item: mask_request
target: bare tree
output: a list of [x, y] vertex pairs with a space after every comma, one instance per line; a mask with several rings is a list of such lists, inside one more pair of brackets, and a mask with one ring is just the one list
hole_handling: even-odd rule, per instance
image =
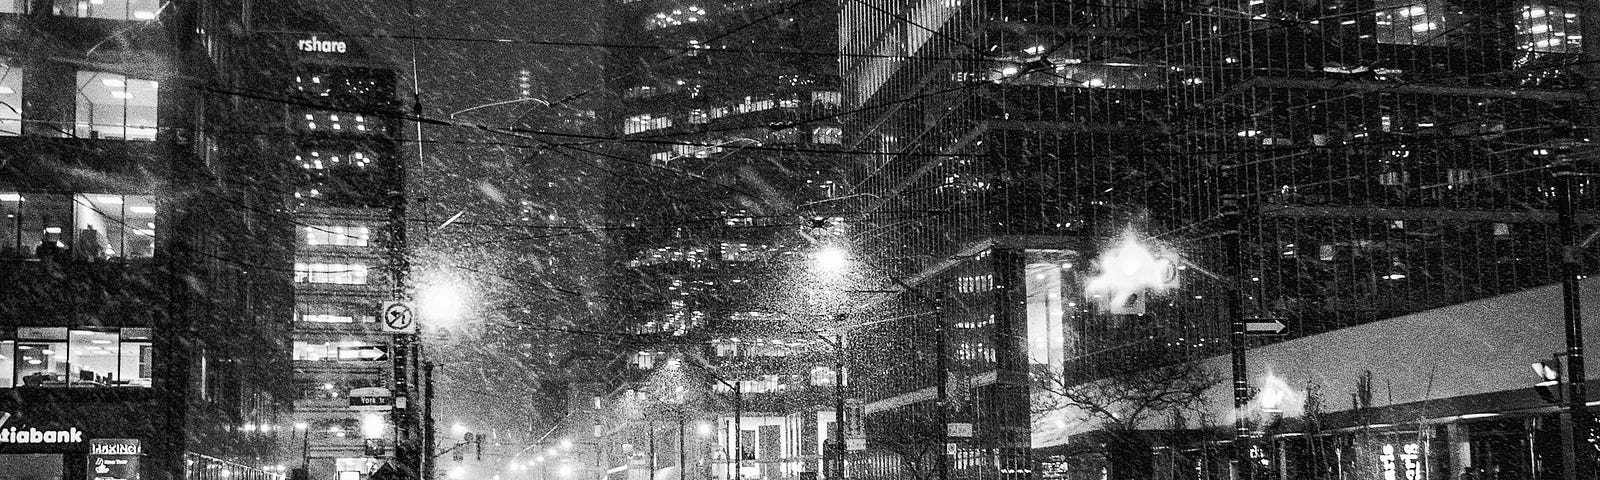
[[1222, 383], [1220, 375], [1199, 362], [1185, 362], [1098, 379], [1084, 381], [1073, 376], [1056, 373], [1034, 374], [1034, 385], [1044, 391], [1033, 396], [1031, 408], [1035, 417], [1065, 411], [1079, 415], [1082, 421], [1098, 423], [1106, 439], [1104, 450], [1112, 479], [1150, 478], [1151, 470], [1149, 438], [1143, 433], [1166, 417], [1172, 418], [1170, 428], [1184, 429], [1184, 413], [1200, 414], [1198, 406], [1207, 390]]

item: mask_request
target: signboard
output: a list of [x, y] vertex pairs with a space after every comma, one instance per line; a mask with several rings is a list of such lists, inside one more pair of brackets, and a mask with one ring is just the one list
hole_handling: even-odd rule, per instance
[[1285, 334], [1288, 326], [1280, 319], [1250, 319], [1245, 321], [1245, 333], [1248, 335], [1278, 335]]
[[6, 422], [12, 418], [8, 415], [0, 415], [0, 453], [62, 453], [86, 451], [88, 432], [79, 429], [75, 426], [65, 426], [51, 422], [43, 424], [27, 425]]
[[388, 388], [376, 387], [353, 388], [349, 393], [349, 405], [352, 411], [386, 411], [391, 410], [394, 398]]
[[417, 333], [417, 325], [415, 320], [416, 312], [408, 302], [384, 302], [381, 318], [384, 332], [393, 333], [413, 334]]
[[52, 429], [42, 430], [35, 428], [27, 428], [9, 427], [0, 430], [0, 443], [23, 444], [71, 444], [84, 442], [83, 432], [74, 427], [63, 429]]
[[87, 457], [87, 479], [92, 480], [139, 480], [139, 459], [142, 454], [142, 447], [139, 439], [91, 439], [90, 444], [90, 453]]
[[342, 41], [320, 40], [314, 35], [308, 39], [301, 39], [296, 42], [296, 48], [302, 51], [308, 52], [325, 53], [346, 53], [348, 49], [346, 42]]
[[958, 438], [970, 438], [974, 436], [974, 427], [972, 423], [947, 423], [947, 436]]

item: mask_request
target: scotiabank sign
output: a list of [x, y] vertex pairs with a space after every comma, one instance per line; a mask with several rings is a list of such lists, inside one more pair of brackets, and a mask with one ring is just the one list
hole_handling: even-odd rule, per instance
[[0, 443], [33, 444], [49, 444], [80, 443], [84, 442], [83, 432], [73, 427], [63, 430], [41, 430], [34, 428], [20, 429], [16, 427], [10, 427], [0, 430]]

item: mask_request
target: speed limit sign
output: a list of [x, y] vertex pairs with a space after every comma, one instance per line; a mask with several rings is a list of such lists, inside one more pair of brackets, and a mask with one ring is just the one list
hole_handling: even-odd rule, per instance
[[383, 331], [389, 333], [402, 333], [413, 334], [417, 332], [415, 309], [407, 302], [384, 302], [381, 320], [383, 327]]

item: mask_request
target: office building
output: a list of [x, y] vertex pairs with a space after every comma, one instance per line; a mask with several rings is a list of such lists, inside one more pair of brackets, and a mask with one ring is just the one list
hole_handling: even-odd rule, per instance
[[0, 477], [78, 479], [112, 476], [125, 479], [283, 479], [290, 459], [280, 445], [290, 434], [287, 337], [290, 284], [262, 266], [272, 263], [276, 234], [269, 191], [257, 183], [259, 147], [240, 134], [265, 127], [227, 92], [245, 89], [247, 43], [228, 27], [240, 24], [237, 6], [224, 2], [169, 2], [110, 0], [80, 3], [11, 1], [0, 3], [0, 150], [0, 288], [0, 418]]
[[423, 405], [415, 343], [383, 321], [386, 307], [405, 296], [408, 271], [404, 215], [405, 197], [402, 110], [395, 67], [371, 52], [368, 43], [344, 34], [345, 28], [312, 6], [285, 3], [254, 9], [253, 26], [262, 48], [275, 54], [266, 69], [273, 94], [285, 99], [275, 109], [285, 134], [273, 140], [281, 169], [282, 205], [295, 238], [289, 249], [294, 289], [292, 324], [295, 443], [289, 445], [300, 455], [297, 464], [313, 480], [357, 480], [369, 478], [387, 463], [416, 475], [421, 471], [415, 454], [407, 458], [406, 443], [417, 449], [422, 417], [415, 412]]
[[[1209, 357], [1228, 348], [1227, 286], [1240, 286], [1244, 317], [1282, 319], [1290, 334], [1258, 343], [1317, 335], [1556, 282], [1555, 207], [1550, 166], [1579, 135], [1570, 126], [1584, 123], [1572, 63], [1582, 42], [1574, 7], [1545, 2], [1284, 2], [1265, 0], [1225, 7], [1178, 3], [1111, 5], [1089, 2], [858, 2], [845, 6], [839, 26], [847, 108], [846, 145], [863, 153], [860, 190], [870, 226], [896, 225], [861, 241], [912, 286], [862, 320], [926, 314], [883, 326], [867, 338], [920, 338], [883, 344], [903, 354], [873, 357], [865, 393], [869, 449], [851, 468], [873, 478], [933, 465], [949, 477], [1028, 476], [1054, 440], [1041, 440], [1028, 416], [1030, 378], [1055, 377], [1079, 384]], [[1085, 289], [1102, 253], [1115, 251], [1126, 232], [1183, 260], [1172, 284], [1131, 304], [1108, 305]], [[950, 443], [950, 455], [909, 454], [911, 445]], [[887, 216], [905, 210], [931, 213], [919, 222], [903, 223]], [[920, 439], [877, 425], [922, 424]], [[1578, 184], [1578, 205], [1593, 204], [1592, 179]], [[944, 423], [972, 423], [973, 436], [947, 434]], [[1236, 262], [1229, 253], [1235, 237], [1241, 245]], [[928, 356], [946, 360], [928, 370]]]
[[[826, 424], [832, 419], [833, 350], [813, 332], [833, 312], [825, 308], [781, 308], [765, 293], [794, 286], [818, 237], [838, 223], [825, 201], [834, 194], [842, 173], [830, 152], [839, 148], [838, 89], [831, 4], [813, 2], [800, 5], [761, 0], [718, 2], [618, 2], [607, 19], [616, 45], [606, 77], [617, 106], [601, 115], [619, 138], [606, 167], [622, 174], [608, 192], [609, 222], [626, 227], [614, 230], [615, 257], [623, 272], [610, 280], [612, 322], [595, 327], [628, 332], [628, 337], [608, 337], [603, 348], [619, 352], [620, 359], [588, 359], [605, 365], [599, 376], [602, 444], [617, 446], [603, 463], [626, 470], [677, 470], [692, 478], [791, 478], [818, 474]], [[734, 457], [746, 462], [737, 474], [730, 471]]]

